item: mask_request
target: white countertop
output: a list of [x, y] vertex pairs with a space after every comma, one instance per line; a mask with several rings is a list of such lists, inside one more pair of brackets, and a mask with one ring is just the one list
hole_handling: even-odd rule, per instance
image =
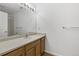
[[9, 40], [3, 41], [0, 42], [0, 55], [2, 55], [6, 53], [7, 52], [9, 52], [17, 48], [29, 43], [42, 37], [46, 35], [40, 34], [35, 34], [37, 35], [33, 35], [26, 37], [21, 37]]

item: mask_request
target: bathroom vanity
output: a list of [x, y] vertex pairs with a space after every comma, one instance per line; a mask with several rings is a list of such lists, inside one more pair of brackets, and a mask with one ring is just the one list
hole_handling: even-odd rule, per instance
[[45, 35], [43, 34], [35, 34], [37, 35], [32, 35], [27, 37], [23, 36], [21, 37], [8, 40], [0, 42], [0, 55], [3, 56], [40, 56], [44, 54], [45, 46]]

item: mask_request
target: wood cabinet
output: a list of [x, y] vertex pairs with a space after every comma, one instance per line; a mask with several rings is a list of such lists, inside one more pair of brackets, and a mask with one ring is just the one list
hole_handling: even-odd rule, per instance
[[14, 50], [4, 55], [5, 56], [39, 56], [43, 54], [45, 49], [45, 37], [43, 37], [30, 43], [25, 45], [24, 46]]
[[24, 55], [29, 56], [35, 56], [35, 50], [34, 43], [32, 42], [26, 45], [25, 46], [25, 52], [26, 54]]
[[41, 39], [41, 55], [45, 54], [44, 53], [45, 47], [45, 37], [44, 37], [42, 38]]
[[26, 52], [26, 56], [35, 56], [35, 48], [32, 48], [27, 51]]
[[36, 52], [36, 56], [40, 56], [41, 54], [41, 49], [40, 40], [36, 41], [36, 46], [35, 44]]
[[40, 56], [41, 55], [40, 50], [41, 52], [40, 48], [41, 50], [40, 44], [40, 40], [40, 39], [33, 42], [26, 45], [25, 48], [26, 52], [26, 56], [30, 56], [28, 55], [35, 56]]
[[8, 53], [3, 56], [24, 56], [25, 54], [24, 47], [20, 47], [22, 48], [19, 48]]

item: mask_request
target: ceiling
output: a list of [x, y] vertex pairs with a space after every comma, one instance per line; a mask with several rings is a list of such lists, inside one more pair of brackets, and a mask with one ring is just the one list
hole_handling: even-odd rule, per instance
[[12, 13], [16, 12], [20, 10], [20, 7], [18, 3], [0, 3], [0, 10], [3, 11], [10, 13]]
[[[20, 3], [0, 3], [0, 11], [3, 11], [9, 13], [15, 13], [21, 10], [22, 8], [21, 9], [22, 5], [21, 7]], [[30, 3], [28, 4], [35, 8], [36, 6], [34, 4]], [[30, 8], [29, 7], [29, 9], [30, 9]]]

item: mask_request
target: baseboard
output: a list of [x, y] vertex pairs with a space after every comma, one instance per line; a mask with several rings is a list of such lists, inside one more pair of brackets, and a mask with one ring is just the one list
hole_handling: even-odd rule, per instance
[[62, 55], [52, 52], [54, 53], [52, 53], [46, 50], [44, 52], [50, 55], [51, 56], [62, 56]]

